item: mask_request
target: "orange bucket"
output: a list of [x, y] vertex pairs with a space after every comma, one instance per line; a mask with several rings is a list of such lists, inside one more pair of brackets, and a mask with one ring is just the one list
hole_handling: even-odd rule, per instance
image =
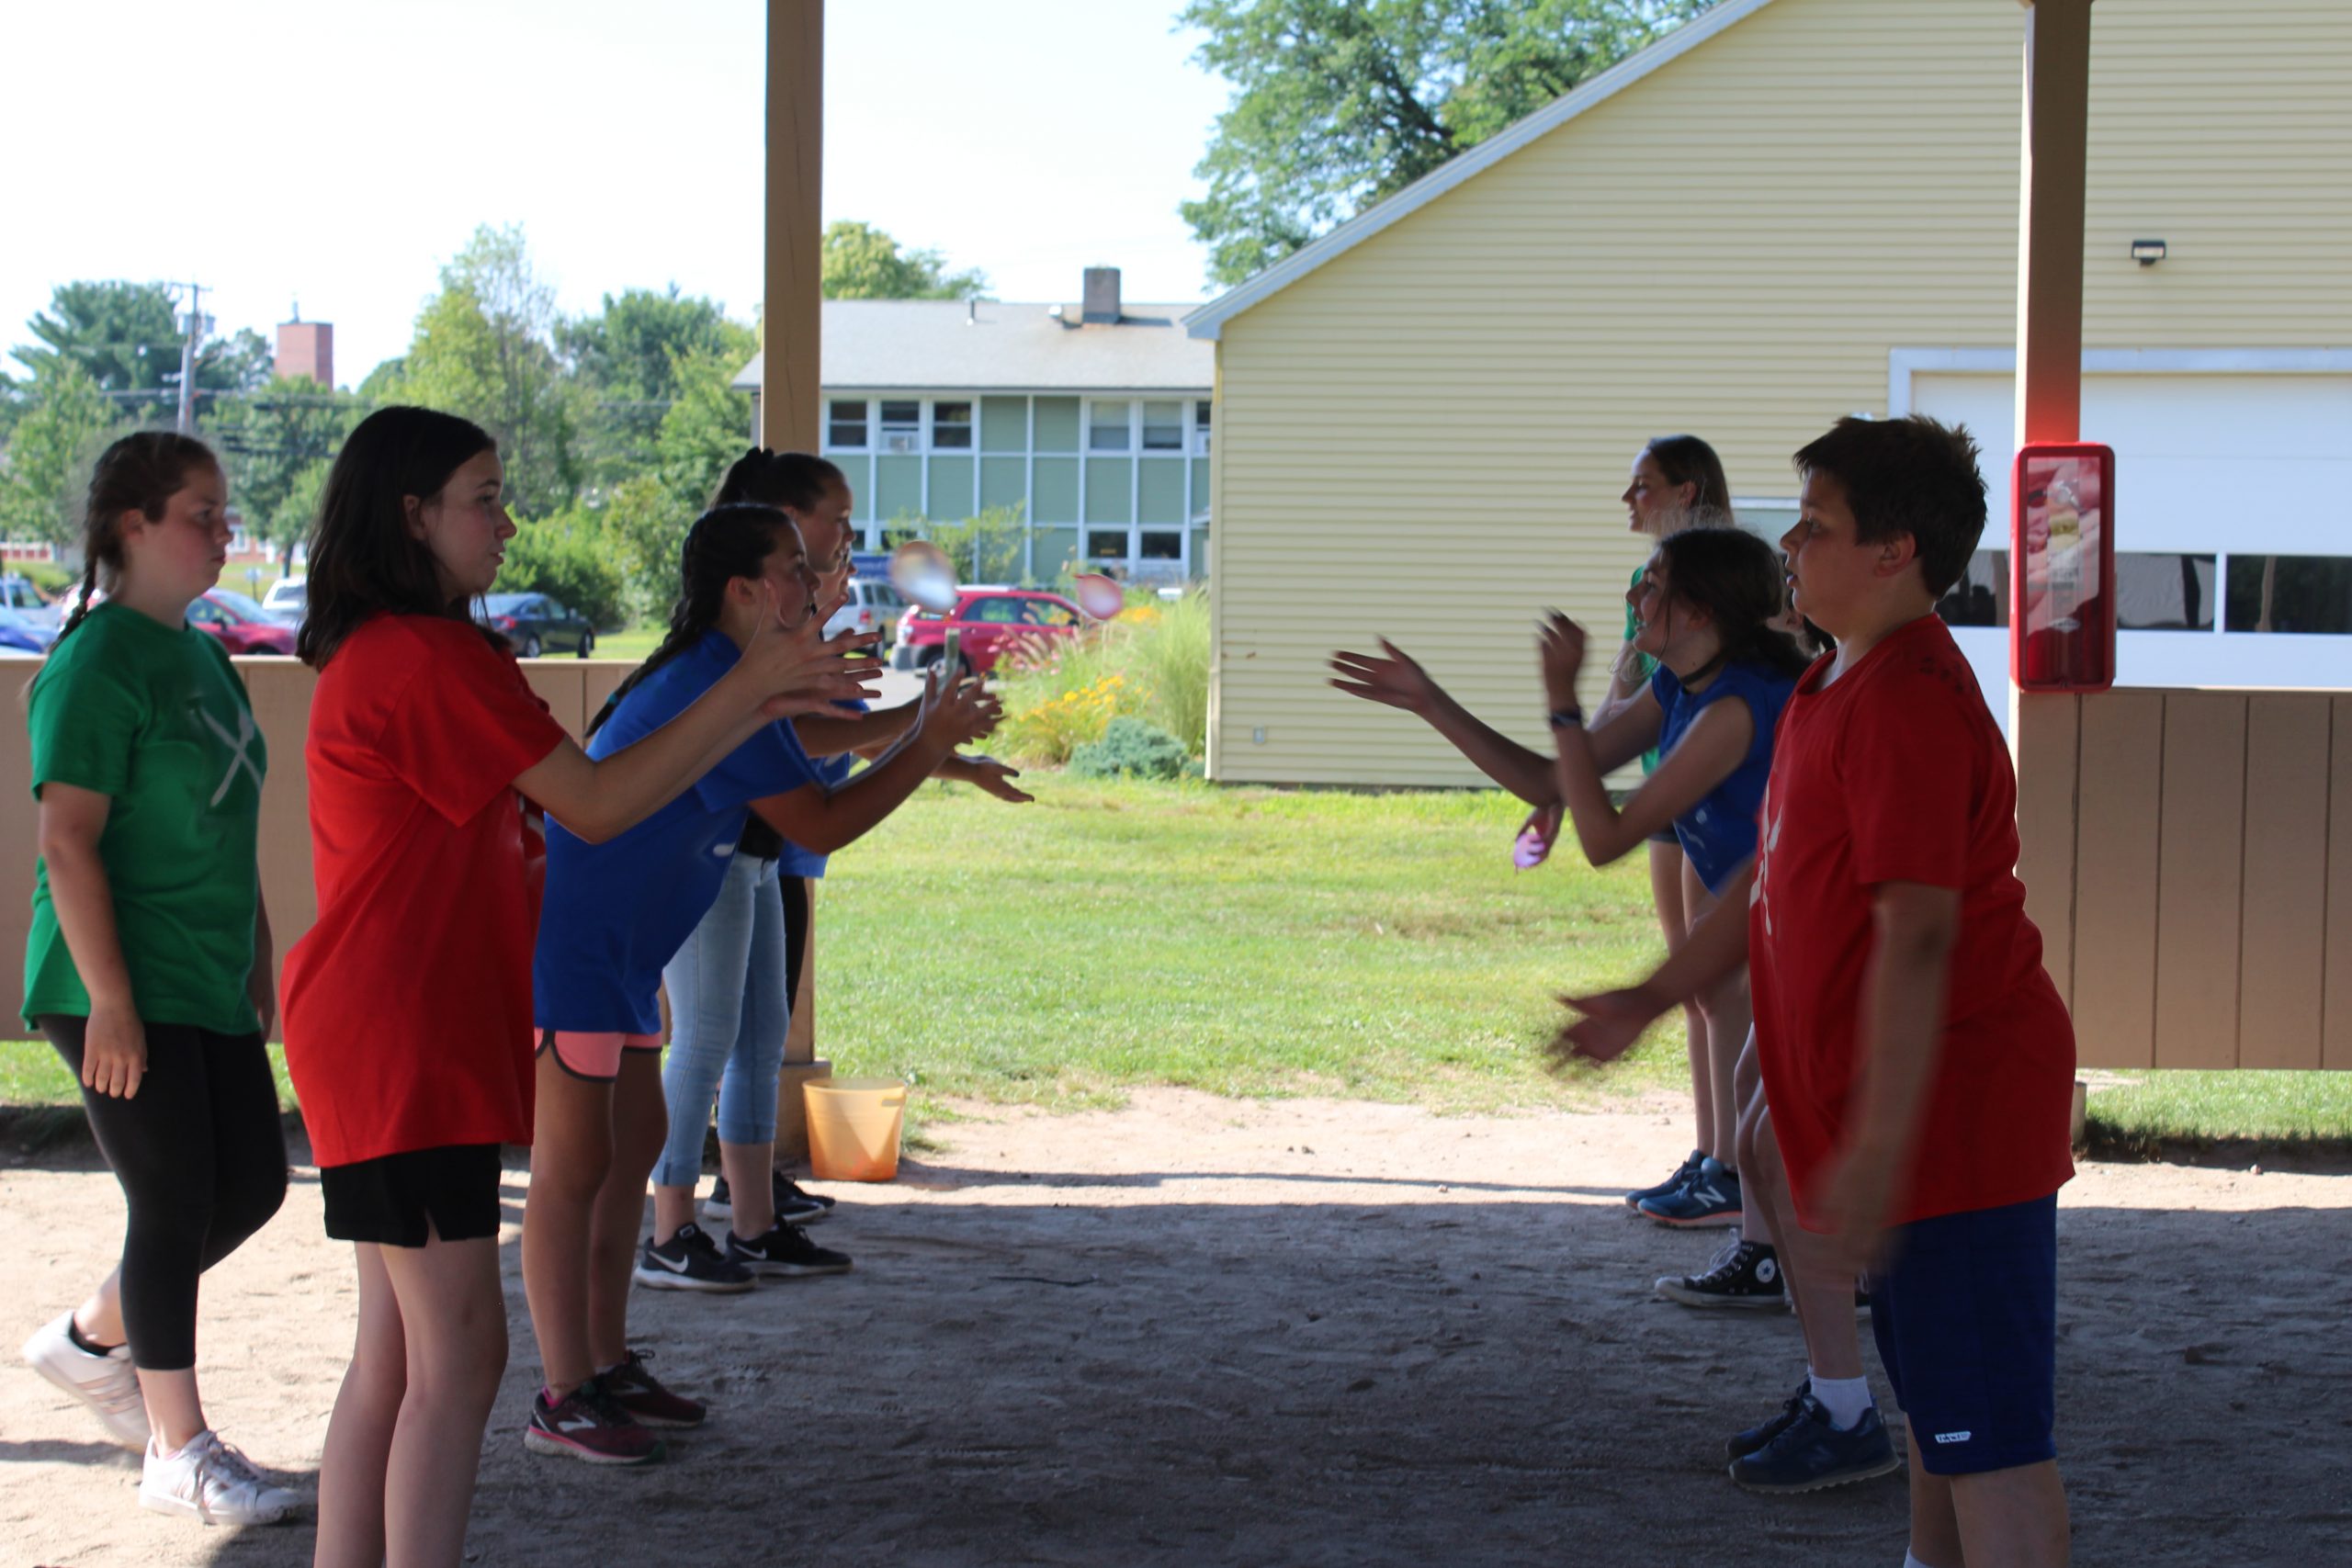
[[809, 1078], [803, 1086], [812, 1177], [821, 1180], [889, 1181], [897, 1175], [908, 1085], [898, 1078]]

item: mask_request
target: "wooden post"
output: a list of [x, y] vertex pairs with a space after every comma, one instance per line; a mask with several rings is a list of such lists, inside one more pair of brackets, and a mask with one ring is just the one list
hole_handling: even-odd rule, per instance
[[778, 450], [815, 451], [819, 444], [823, 41], [824, 0], [768, 0], [766, 136], [761, 442]]
[[[821, 200], [824, 0], [768, 0], [765, 198], [762, 383], [759, 440], [778, 450], [816, 451], [820, 423]], [[780, 1168], [797, 1168], [808, 1151], [802, 1086], [808, 1079], [830, 1077], [830, 1063], [814, 1057], [811, 977], [804, 974], [801, 997], [791, 998], [795, 1015], [778, 1089], [775, 1157]]]
[[2026, 10], [2018, 278], [2017, 433], [2018, 441], [2070, 442], [2079, 439], [2087, 105], [2092, 0], [2020, 0]]

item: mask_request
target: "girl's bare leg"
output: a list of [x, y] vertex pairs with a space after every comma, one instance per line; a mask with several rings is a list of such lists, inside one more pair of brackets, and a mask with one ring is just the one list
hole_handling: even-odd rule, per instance
[[[1646, 846], [1653, 899], [1668, 953], [1678, 951], [1688, 935], [1689, 921], [1683, 897], [1683, 854], [1679, 846], [1653, 840]], [[1694, 1145], [1707, 1155], [1717, 1155], [1721, 1148], [1715, 1142], [1715, 1114], [1712, 1068], [1703, 1018], [1695, 1000], [1683, 1005], [1687, 1049], [1693, 1090], [1695, 1132]]]
[[[606, 1178], [594, 1198], [587, 1245], [587, 1327], [594, 1371], [617, 1366], [627, 1356], [628, 1301], [643, 1219], [648, 1179], [660, 1156], [668, 1131], [668, 1114], [662, 1089], [661, 1052], [625, 1050], [611, 1097], [611, 1153]], [[693, 1193], [687, 1189], [686, 1197], [690, 1212]], [[764, 1168], [760, 1182], [764, 1195]]]
[[406, 1384], [383, 1469], [383, 1561], [399, 1568], [455, 1568], [460, 1563], [484, 1432], [507, 1359], [507, 1334], [495, 1236], [445, 1243], [435, 1235], [421, 1247], [376, 1247], [394, 1295], [406, 1351]]
[[[612, 1168], [614, 1084], [576, 1077], [560, 1065], [551, 1045], [538, 1055], [533, 1153], [522, 1240], [523, 1276], [546, 1387], [559, 1400], [594, 1374], [589, 1323], [589, 1250], [598, 1201]], [[640, 1168], [637, 1190], [640, 1205], [645, 1172]], [[623, 1071], [631, 1055], [651, 1057], [653, 1053], [624, 1053]]]
[[331, 1416], [319, 1475], [315, 1568], [377, 1568], [385, 1562], [385, 1481], [390, 1451], [406, 1387], [406, 1348], [400, 1310], [379, 1246], [362, 1244], [356, 1247], [358, 1280], [358, 1321], [354, 1350]]

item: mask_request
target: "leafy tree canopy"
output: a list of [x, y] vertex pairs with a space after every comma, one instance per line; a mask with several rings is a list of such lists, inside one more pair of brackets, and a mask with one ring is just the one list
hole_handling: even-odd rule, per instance
[[[35, 373], [62, 356], [72, 358], [128, 418], [151, 419], [175, 404], [183, 348], [178, 312], [171, 290], [163, 284], [107, 280], [72, 282], [54, 288], [50, 308], [27, 323], [35, 342], [16, 346], [15, 358]], [[267, 344], [249, 328], [227, 339], [214, 339], [200, 345], [195, 374], [198, 393], [238, 392], [253, 389], [268, 379], [271, 355]]]
[[35, 364], [24, 408], [16, 422], [0, 471], [0, 536], [67, 545], [74, 542], [91, 463], [119, 426], [117, 407], [75, 356], [59, 355]]
[[823, 298], [838, 299], [963, 299], [982, 297], [989, 287], [985, 274], [976, 270], [947, 273], [943, 254], [939, 251], [905, 249], [888, 232], [860, 220], [835, 220], [822, 235], [820, 286]]
[[1188, 0], [1178, 23], [1208, 35], [1194, 59], [1234, 86], [1196, 175], [1209, 182], [1207, 195], [1179, 209], [1196, 237], [1211, 249], [1211, 280], [1227, 286], [1246, 279], [1582, 83], [1711, 6], [1713, 0]]

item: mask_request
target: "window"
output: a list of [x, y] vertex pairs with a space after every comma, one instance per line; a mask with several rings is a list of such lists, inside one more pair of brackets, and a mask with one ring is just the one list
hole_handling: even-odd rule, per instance
[[1074, 612], [1048, 600], [1034, 599], [1022, 601], [1027, 624], [1043, 626], [1064, 627], [1078, 625], [1079, 617]]
[[1988, 627], [2007, 625], [2008, 552], [2002, 550], [1978, 550], [1972, 556], [1960, 579], [1937, 604], [1937, 612], [1951, 626]]
[[978, 599], [967, 608], [961, 619], [969, 622], [996, 625], [1021, 624], [1021, 601], [1001, 596]]
[[921, 403], [914, 400], [885, 400], [880, 403], [881, 450], [887, 453], [912, 453], [921, 450]]
[[1095, 401], [1089, 404], [1088, 450], [1099, 452], [1125, 452], [1130, 450], [1129, 404], [1124, 401]]
[[[2212, 631], [2214, 624], [2217, 558], [2211, 555], [2120, 551], [2115, 558], [2117, 625], [2120, 631]], [[1980, 550], [1973, 557], [1961, 580], [1936, 607], [1951, 626], [2006, 627], [2009, 621], [2009, 551]], [[2233, 591], [2240, 578], [2234, 559], [2230, 570]]]
[[1177, 452], [1182, 449], [1184, 438], [1182, 403], [1170, 401], [1165, 402], [1147, 401], [1142, 406], [1142, 448], [1146, 451]]
[[836, 400], [830, 402], [827, 442], [829, 446], [838, 448], [865, 449], [868, 443], [868, 405], [863, 400]]
[[226, 624], [227, 618], [219, 608], [208, 600], [198, 598], [188, 605], [186, 617], [189, 623], [199, 626], [215, 626]]
[[1181, 561], [1182, 558], [1182, 534], [1172, 531], [1146, 531], [1140, 536], [1140, 559], [1150, 560]]
[[2226, 629], [2232, 632], [2352, 635], [2352, 558], [2232, 555], [2227, 565]]
[[1090, 558], [1100, 560], [1124, 560], [1127, 554], [1127, 536], [1125, 529], [1091, 531], [1088, 535], [1087, 552]]
[[933, 404], [932, 427], [932, 446], [934, 450], [967, 450], [973, 446], [973, 405], [968, 401], [943, 401]]
[[1212, 403], [1204, 400], [1195, 404], [1195, 419], [1193, 435], [1193, 452], [1195, 456], [1209, 456], [1211, 447], [1212, 423]]

